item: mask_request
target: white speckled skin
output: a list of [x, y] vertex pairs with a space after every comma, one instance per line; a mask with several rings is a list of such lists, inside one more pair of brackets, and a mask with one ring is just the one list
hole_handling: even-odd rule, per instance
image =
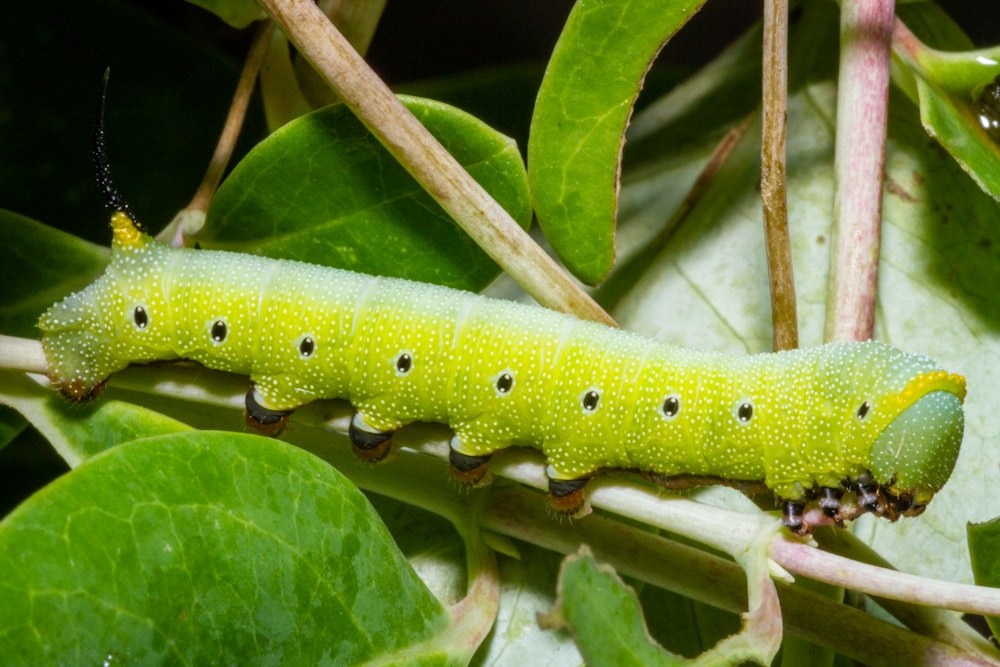
[[435, 286], [241, 254], [169, 248], [136, 231], [127, 216], [116, 214], [112, 264], [96, 283], [48, 309], [39, 322], [54, 384], [76, 401], [86, 398], [112, 373], [134, 362], [187, 357], [215, 369], [251, 376], [262, 408], [286, 411], [319, 398], [347, 398], [367, 425], [376, 431], [391, 431], [414, 420], [450, 423], [458, 437], [457, 452], [481, 456], [516, 443], [542, 448], [554, 479], [582, 479], [602, 468], [638, 469], [669, 477], [683, 475], [764, 482], [782, 499], [798, 500], [818, 486], [835, 487], [870, 470], [872, 447], [890, 422], [929, 394], [944, 394], [950, 427], [924, 444], [941, 464], [930, 474], [918, 469], [902, 481], [893, 462], [882, 485], [903, 481], [927, 499], [947, 478], [958, 452], [964, 380], [940, 371], [934, 362], [879, 343], [837, 344], [786, 353], [732, 356], [687, 350], [536, 307], [495, 300]]

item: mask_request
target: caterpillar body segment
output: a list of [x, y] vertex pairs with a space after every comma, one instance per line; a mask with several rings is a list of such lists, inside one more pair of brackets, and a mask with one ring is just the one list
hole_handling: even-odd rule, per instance
[[489, 455], [511, 445], [534, 446], [544, 453], [554, 508], [574, 514], [582, 509], [584, 481], [602, 469], [634, 470], [674, 487], [714, 480], [752, 489], [766, 485], [781, 502], [786, 524], [799, 533], [870, 510], [890, 518], [919, 513], [951, 473], [962, 438], [964, 379], [941, 370], [932, 360], [878, 342], [833, 344], [788, 352], [735, 356], [686, 349], [539, 308], [430, 285], [236, 253], [170, 248], [141, 233], [124, 212], [115, 212], [112, 263], [96, 283], [52, 306], [39, 320], [53, 384], [74, 401], [92, 396], [110, 375], [132, 363], [187, 358], [219, 370], [248, 375], [253, 385], [246, 398], [248, 424], [274, 435], [296, 407], [321, 398], [347, 398], [358, 410], [349, 434], [357, 452], [374, 461], [386, 456], [393, 431], [413, 421], [442, 421], [454, 429], [451, 460], [456, 477], [471, 484], [484, 481]]

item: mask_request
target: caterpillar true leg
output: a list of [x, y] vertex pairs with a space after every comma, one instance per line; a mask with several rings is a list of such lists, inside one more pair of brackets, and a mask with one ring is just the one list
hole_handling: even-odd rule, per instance
[[879, 484], [873, 480], [870, 474], [863, 474], [851, 483], [856, 492], [858, 503], [865, 511], [869, 511], [879, 515], [883, 514], [884, 508], [881, 502], [880, 504]]
[[839, 518], [841, 506], [841, 499], [844, 492], [844, 488], [834, 487], [821, 487], [818, 492], [819, 498], [819, 505], [826, 516], [835, 519]]
[[245, 402], [245, 420], [251, 430], [257, 434], [274, 437], [279, 435], [286, 425], [288, 417], [293, 410], [273, 410], [260, 405], [260, 398], [255, 387], [252, 384], [246, 395]]
[[353, 451], [358, 458], [369, 462], [377, 462], [383, 460], [391, 450], [391, 439], [396, 431], [379, 431], [371, 428], [357, 411], [352, 418], [349, 428], [349, 436], [353, 446]]
[[803, 514], [805, 510], [805, 504], [798, 501], [786, 501], [782, 502], [782, 518], [783, 524], [796, 534], [802, 535], [809, 532], [810, 528], [803, 518]]

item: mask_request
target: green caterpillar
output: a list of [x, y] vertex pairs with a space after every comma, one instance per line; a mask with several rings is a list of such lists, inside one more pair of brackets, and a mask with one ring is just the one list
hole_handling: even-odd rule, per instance
[[69, 399], [80, 402], [97, 394], [109, 376], [131, 364], [180, 358], [251, 377], [246, 402], [247, 423], [259, 433], [278, 435], [293, 409], [320, 398], [347, 398], [357, 410], [348, 431], [356, 453], [370, 461], [385, 457], [395, 430], [416, 420], [448, 423], [453, 429], [450, 458], [453, 473], [464, 483], [486, 483], [489, 456], [513, 444], [540, 447], [546, 459], [550, 501], [559, 512], [585, 513], [584, 483], [601, 469], [634, 470], [672, 489], [720, 482], [749, 490], [770, 489], [781, 503], [785, 525], [801, 534], [822, 523], [840, 523], [868, 510], [891, 519], [919, 514], [951, 474], [963, 437], [965, 378], [942, 371], [934, 361], [875, 342], [830, 344], [810, 349], [744, 356], [692, 351], [544, 309], [436, 286], [242, 254], [169, 247], [142, 233], [109, 178], [101, 123], [97, 123], [95, 156], [114, 231], [111, 264], [93, 284], [47, 309], [38, 322], [52, 382]]
[[933, 361], [875, 342], [833, 344], [791, 352], [734, 356], [687, 350], [536, 307], [493, 299], [441, 287], [235, 253], [172, 248], [140, 233], [127, 213], [115, 212], [112, 263], [95, 283], [51, 307], [39, 320], [53, 384], [74, 401], [92, 397], [111, 374], [134, 362], [189, 358], [211, 368], [249, 375], [253, 384], [246, 398], [248, 422], [260, 432], [277, 433], [292, 409], [320, 398], [348, 398], [357, 409], [349, 434], [357, 450], [370, 459], [384, 455], [393, 431], [412, 421], [438, 421], [452, 425], [451, 462], [460, 479], [475, 483], [483, 478], [488, 457], [509, 445], [539, 446], [545, 455], [553, 505], [564, 512], [580, 511], [584, 481], [601, 469], [634, 469], [674, 487], [716, 480], [750, 488], [765, 484], [784, 504], [784, 523], [798, 532], [812, 528], [802, 517], [806, 502], [814, 498], [831, 521], [850, 518], [840, 503], [843, 490], [855, 490], [859, 507], [893, 518], [919, 513], [950, 475], [962, 440], [964, 379], [939, 369]]

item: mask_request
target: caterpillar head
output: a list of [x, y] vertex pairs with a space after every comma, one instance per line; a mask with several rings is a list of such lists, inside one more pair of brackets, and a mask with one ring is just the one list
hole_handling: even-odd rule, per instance
[[[118, 211], [111, 216], [114, 235], [112, 262], [103, 276], [83, 290], [73, 294], [49, 308], [40, 318], [38, 326], [42, 333], [42, 343], [50, 369], [49, 378], [65, 397], [75, 401], [87, 400], [100, 392], [109, 375], [124, 368], [132, 361], [144, 361], [163, 357], [163, 350], [155, 350], [156, 330], [167, 324], [150, 315], [150, 295], [157, 294], [159, 272], [141, 265], [161, 262], [168, 247], [157, 244], [139, 231], [127, 214]], [[126, 263], [132, 265], [133, 275], [145, 276], [146, 281], [119, 281], [119, 266]]]
[[872, 477], [880, 485], [877, 512], [893, 520], [901, 516], [914, 516], [922, 513], [930, 499], [946, 482], [954, 467], [963, 437], [964, 423], [962, 404], [965, 394], [965, 381], [962, 376], [949, 374], [943, 371], [931, 371], [917, 376], [892, 400], [899, 412], [879, 435], [871, 450], [870, 465]]

